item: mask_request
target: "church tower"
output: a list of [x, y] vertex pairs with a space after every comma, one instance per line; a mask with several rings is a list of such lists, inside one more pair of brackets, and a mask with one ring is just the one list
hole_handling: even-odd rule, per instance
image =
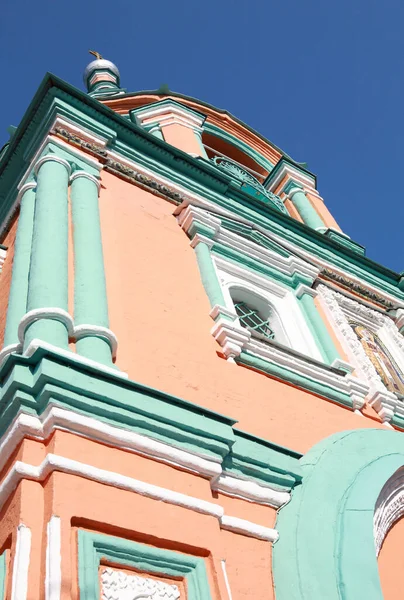
[[85, 92], [47, 73], [20, 123], [0, 153], [0, 514], [0, 600], [246, 600], [393, 600], [401, 598], [404, 526], [404, 277], [367, 258], [365, 248], [342, 231], [328, 210], [312, 172], [230, 113], [163, 87], [154, 91], [129, 92], [122, 86], [118, 66], [96, 54], [84, 73]]

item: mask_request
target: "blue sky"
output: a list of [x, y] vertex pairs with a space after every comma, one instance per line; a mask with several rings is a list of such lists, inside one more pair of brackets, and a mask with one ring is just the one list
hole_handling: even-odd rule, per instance
[[404, 156], [404, 3], [400, 0], [306, 0], [257, 0], [153, 1], [116, 0], [112, 2], [77, 0], [67, 2], [44, 0], [3, 0], [0, 28], [0, 54], [2, 58], [2, 98], [0, 116], [0, 145], [8, 139], [7, 126], [18, 124], [46, 71], [51, 72], [82, 89], [82, 72], [91, 58], [87, 50], [94, 49], [117, 64], [121, 73], [121, 85], [131, 91], [156, 88], [164, 82], [173, 90], [196, 97], [229, 111], [256, 129], [299, 161], [305, 161], [318, 178], [318, 189], [343, 230], [366, 247], [368, 256], [397, 271], [404, 270], [404, 251], [402, 245], [404, 186], [401, 176]]

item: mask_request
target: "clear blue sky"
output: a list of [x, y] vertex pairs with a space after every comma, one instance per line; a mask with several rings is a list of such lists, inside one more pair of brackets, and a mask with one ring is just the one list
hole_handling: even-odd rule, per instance
[[344, 231], [367, 248], [367, 255], [397, 271], [404, 270], [403, 223], [404, 184], [402, 175], [404, 152], [404, 0], [279, 0], [259, 0], [151, 1], [129, 0], [99, 1], [2, 0], [0, 29], [0, 55], [2, 59], [2, 87], [0, 121], [0, 145], [8, 139], [7, 126], [18, 124], [46, 71], [50, 71], [79, 88], [83, 88], [82, 73], [91, 56], [86, 53], [92, 48], [117, 64], [121, 73], [121, 85], [131, 91], [156, 88], [164, 82], [173, 90], [196, 97], [229, 111], [250, 125], [317, 174], [319, 191]]

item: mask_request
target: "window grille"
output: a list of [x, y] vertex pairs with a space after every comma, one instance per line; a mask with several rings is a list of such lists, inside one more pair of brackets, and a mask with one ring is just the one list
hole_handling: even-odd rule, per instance
[[254, 337], [266, 339], [274, 339], [274, 333], [269, 325], [270, 319], [264, 320], [259, 313], [259, 311], [252, 308], [243, 302], [237, 302], [235, 305], [235, 309], [242, 326], [250, 330], [253, 336]]

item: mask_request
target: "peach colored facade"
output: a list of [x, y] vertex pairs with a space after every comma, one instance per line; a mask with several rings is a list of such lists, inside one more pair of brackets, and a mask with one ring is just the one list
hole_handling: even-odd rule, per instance
[[[0, 600], [133, 600], [138, 597], [195, 600], [382, 598], [393, 600], [401, 597], [404, 496], [401, 471], [404, 461], [401, 367], [404, 363], [402, 335], [404, 296], [400, 275], [380, 271], [340, 229], [317, 192], [315, 177], [235, 118], [198, 101], [172, 94], [120, 94], [119, 70], [110, 62], [96, 59], [87, 69], [88, 95], [66, 88], [76, 99], [68, 116], [57, 105], [37, 141], [12, 139], [0, 160], [0, 185], [10, 186], [10, 208], [4, 207], [2, 244], [8, 249], [0, 277], [1, 396], [0, 479]], [[1, 173], [2, 161], [19, 160], [20, 144], [33, 148], [31, 158], [17, 169], [14, 183]], [[356, 564], [354, 541], [364, 542], [363, 564]], [[112, 85], [108, 93], [98, 86], [105, 81]]]

